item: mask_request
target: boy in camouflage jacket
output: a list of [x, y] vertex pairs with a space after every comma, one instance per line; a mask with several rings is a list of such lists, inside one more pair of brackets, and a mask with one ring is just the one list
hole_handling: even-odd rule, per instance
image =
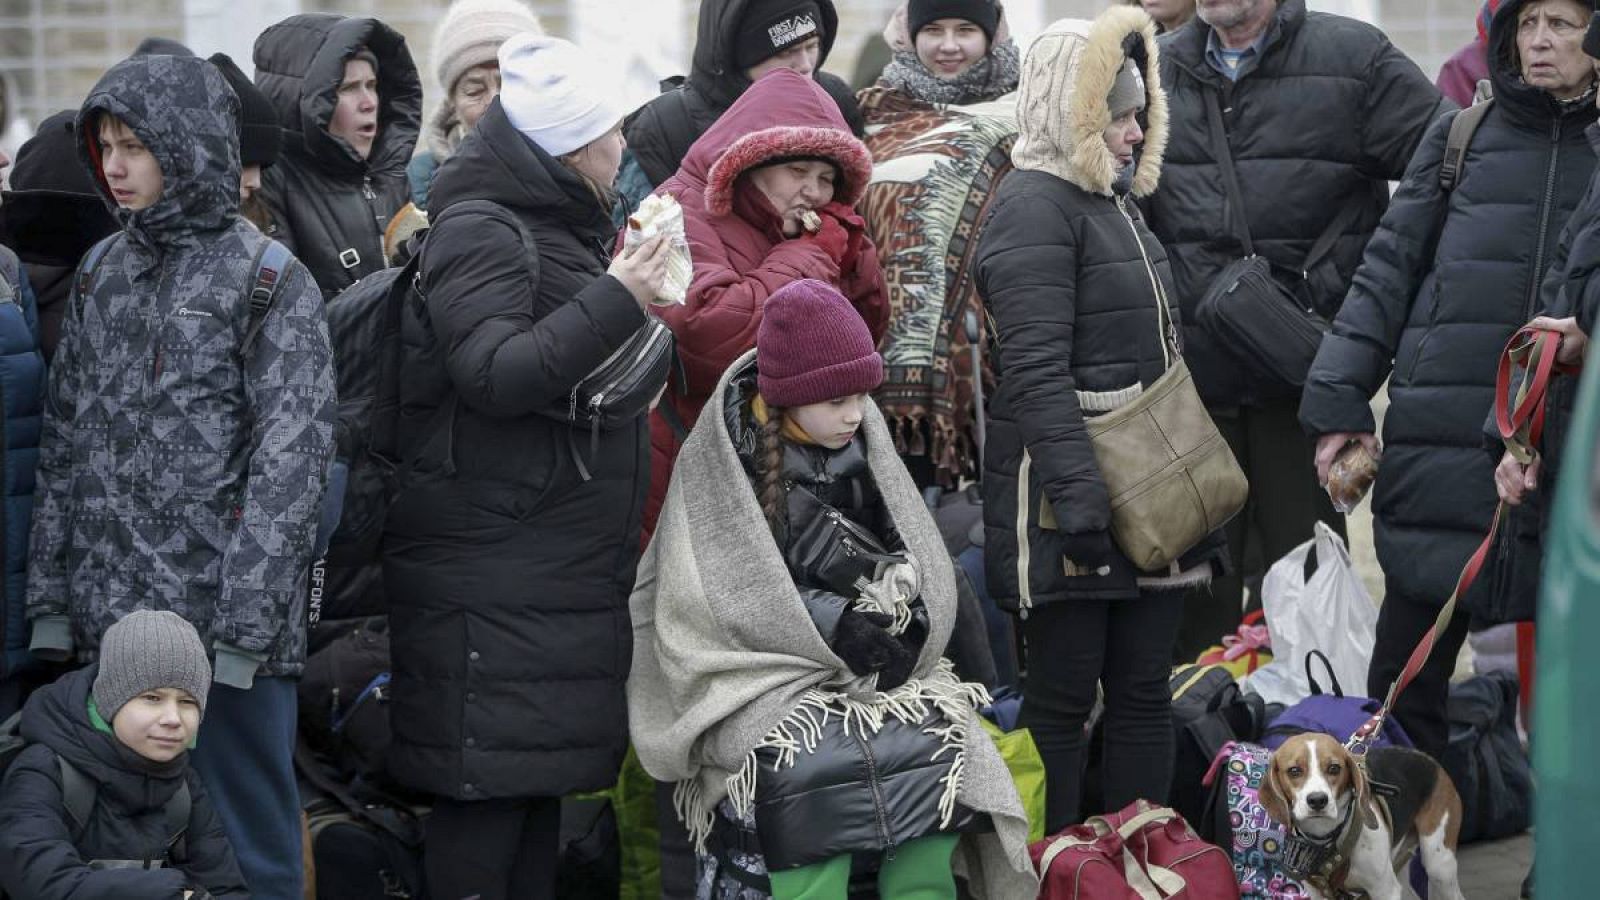
[[319, 504], [333, 452], [336, 411], [331, 351], [320, 292], [304, 266], [291, 258], [276, 275], [271, 306], [253, 316], [250, 299], [265, 237], [239, 217], [238, 100], [215, 68], [202, 59], [161, 56], [132, 57], [105, 73], [78, 114], [79, 155], [122, 226], [98, 262], [84, 269], [69, 304], [49, 379], [31, 548], [27, 609], [34, 651], [92, 662], [105, 629], [134, 609], [173, 610], [196, 627], [214, 658], [215, 688], [193, 760], [214, 798], [255, 898], [300, 895], [298, 806], [292, 765], [296, 677], [305, 658], [306, 586]]

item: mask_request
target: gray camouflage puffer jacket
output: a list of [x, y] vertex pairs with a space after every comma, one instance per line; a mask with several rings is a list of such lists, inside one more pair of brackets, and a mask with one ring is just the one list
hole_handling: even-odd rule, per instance
[[121, 62], [102, 77], [79, 111], [80, 156], [110, 203], [92, 140], [105, 113], [123, 120], [158, 160], [165, 181], [162, 197], [146, 210], [115, 210], [122, 231], [92, 274], [83, 296], [71, 299], [50, 373], [31, 548], [28, 605], [35, 650], [76, 650], [79, 661], [91, 661], [105, 628], [136, 608], [170, 609], [185, 617], [217, 651], [217, 680], [246, 680], [258, 662], [270, 676], [297, 674], [305, 654], [305, 587], [320, 499], [332, 454], [336, 408], [331, 353], [320, 293], [302, 264], [293, 261], [280, 276], [276, 297], [249, 352], [240, 349], [251, 319], [247, 295], [254, 282], [252, 262], [265, 237], [239, 217], [238, 102], [216, 70], [202, 59], [144, 55]]

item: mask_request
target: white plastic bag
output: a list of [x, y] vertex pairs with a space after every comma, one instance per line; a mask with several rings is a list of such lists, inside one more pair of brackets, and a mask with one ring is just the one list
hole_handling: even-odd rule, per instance
[[[1344, 541], [1327, 525], [1318, 521], [1313, 539], [1303, 544], [1272, 565], [1263, 582], [1263, 607], [1273, 649], [1273, 661], [1247, 677], [1246, 684], [1269, 702], [1292, 704], [1311, 695], [1304, 659], [1311, 650], [1320, 650], [1328, 657], [1340, 686], [1350, 696], [1365, 696], [1378, 612], [1356, 571]], [[1307, 559], [1314, 553], [1316, 568], [1309, 581], [1304, 577]]]

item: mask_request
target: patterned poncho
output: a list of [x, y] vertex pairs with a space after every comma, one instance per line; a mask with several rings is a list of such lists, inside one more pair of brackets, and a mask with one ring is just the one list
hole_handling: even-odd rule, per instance
[[976, 472], [976, 398], [982, 364], [976, 361], [968, 329], [981, 336], [986, 318], [969, 266], [992, 195], [1011, 166], [1010, 151], [1016, 135], [1014, 95], [978, 105], [937, 107], [882, 87], [865, 89], [858, 98], [868, 125], [865, 141], [874, 159], [873, 178], [858, 208], [868, 223], [868, 232], [879, 251], [891, 303], [891, 324], [881, 347], [887, 366], [885, 382], [876, 394], [902, 454], [929, 459], [940, 482], [948, 485]]

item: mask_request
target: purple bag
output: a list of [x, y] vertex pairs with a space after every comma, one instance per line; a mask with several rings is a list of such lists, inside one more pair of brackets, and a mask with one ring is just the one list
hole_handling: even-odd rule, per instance
[[[1307, 673], [1312, 695], [1288, 708], [1270, 720], [1260, 743], [1270, 750], [1275, 750], [1293, 735], [1310, 732], [1325, 733], [1344, 743], [1379, 710], [1382, 702], [1370, 698], [1345, 696], [1327, 659], [1320, 651], [1311, 651], [1306, 658]], [[1373, 747], [1395, 746], [1414, 747], [1413, 743], [1396, 720], [1390, 716], [1378, 738], [1372, 743]], [[1310, 669], [1313, 658], [1320, 659], [1328, 674], [1332, 689], [1332, 694], [1324, 693]]]

